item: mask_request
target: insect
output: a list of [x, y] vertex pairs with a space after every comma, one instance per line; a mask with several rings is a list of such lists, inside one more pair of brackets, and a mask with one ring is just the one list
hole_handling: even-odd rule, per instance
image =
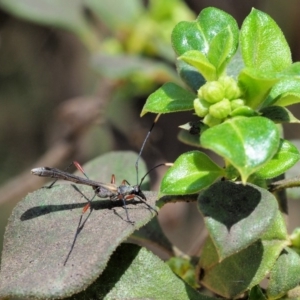
[[[146, 176], [153, 170], [158, 167], [164, 165], [170, 165], [164, 163], [156, 166], [148, 171], [143, 177], [140, 182], [135, 185], [131, 186], [127, 180], [123, 180], [120, 186], [115, 185], [115, 177], [113, 174], [111, 179], [111, 183], [103, 183], [91, 180], [87, 176], [82, 167], [78, 162], [73, 162], [76, 168], [82, 172], [85, 178], [65, 172], [56, 168], [45, 167], [41, 167], [35, 168], [31, 170], [32, 174], [43, 177], [49, 177], [57, 179], [47, 188], [51, 188], [55, 182], [59, 179], [65, 180], [76, 183], [91, 186], [94, 190], [96, 195], [101, 198], [108, 198], [113, 201], [122, 200], [126, 212], [127, 222], [133, 224], [134, 222], [130, 220], [126, 204], [126, 200], [131, 200], [137, 198], [143, 202], [149, 207], [157, 213], [156, 209], [155, 209], [145, 202], [147, 200], [144, 194], [141, 189], [141, 185]], [[138, 181], [138, 163], [142, 152], [146, 142], [152, 130], [160, 115], [157, 115], [150, 129], [147, 134], [140, 151], [135, 165], [137, 176], [137, 183]], [[88, 202], [83, 209], [82, 214], [86, 212], [91, 206], [92, 200], [88, 200]]]
[[[35, 168], [31, 170], [32, 174], [43, 177], [49, 177], [57, 179], [60, 179], [80, 184], [91, 186], [94, 190], [96, 195], [101, 198], [108, 198], [112, 201], [122, 200], [125, 208], [127, 220], [128, 222], [133, 224], [134, 222], [130, 220], [126, 204], [126, 201], [134, 199], [136, 197], [157, 213], [156, 209], [155, 209], [145, 202], [147, 200], [144, 194], [141, 189], [141, 185], [144, 179], [154, 168], [147, 172], [145, 176], [141, 180], [139, 184], [131, 186], [127, 180], [123, 180], [120, 186], [115, 185], [115, 177], [113, 174], [110, 184], [94, 181], [89, 179], [86, 175], [81, 166], [78, 162], [74, 161], [73, 163], [87, 178], [85, 178], [63, 171], [56, 168], [44, 167]], [[83, 209], [84, 214], [91, 206], [91, 201], [90, 199]], [[51, 188], [56, 181], [55, 181], [47, 188]], [[162, 165], [167, 165], [165, 164], [161, 164], [154, 167], [156, 168]]]
[[[88, 202], [84, 207], [82, 211], [70, 250], [64, 262], [64, 266], [65, 266], [72, 252], [79, 233], [83, 227], [86, 220], [82, 223], [82, 219], [84, 214], [91, 206], [93, 200], [96, 195], [101, 198], [108, 198], [113, 201], [122, 200], [124, 208], [126, 212], [127, 222], [134, 224], [134, 222], [130, 220], [126, 204], [126, 200], [130, 200], [137, 198], [158, 214], [157, 210], [150, 205], [146, 203], [146, 198], [141, 189], [141, 185], [148, 174], [153, 170], [161, 166], [171, 166], [172, 164], [168, 163], [164, 163], [157, 165], [149, 170], [141, 179], [139, 184], [138, 167], [138, 163], [147, 140], [160, 115], [157, 115], [153, 123], [144, 140], [135, 165], [137, 177], [137, 184], [132, 186], [131, 186], [127, 180], [123, 180], [120, 186], [115, 185], [115, 177], [113, 174], [111, 178], [111, 183], [103, 183], [92, 180], [89, 179], [82, 167], [78, 162], [72, 162], [75, 166], [86, 178], [82, 177], [57, 169], [58, 168], [42, 167], [31, 169], [32, 174], [43, 177], [48, 177], [55, 178], [55, 181], [46, 188], [51, 188], [58, 179], [66, 180], [71, 182], [91, 186], [95, 193], [94, 197], [90, 200], [86, 198]], [[90, 211], [91, 214], [92, 209]]]

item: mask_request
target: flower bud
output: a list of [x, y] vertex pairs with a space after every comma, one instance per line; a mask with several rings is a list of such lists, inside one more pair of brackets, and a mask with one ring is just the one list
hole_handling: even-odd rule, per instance
[[219, 82], [223, 85], [224, 91], [224, 97], [230, 100], [236, 99], [240, 97], [242, 93], [237, 83], [233, 78], [228, 76], [224, 76], [219, 79]]
[[209, 114], [216, 118], [221, 119], [225, 119], [231, 112], [231, 105], [229, 100], [225, 98], [223, 100], [210, 106], [209, 109]]
[[212, 82], [208, 82], [199, 89], [198, 93], [200, 96], [200, 98], [202, 98], [206, 101], [210, 103], [216, 103], [220, 101], [224, 98], [224, 91], [223, 87], [221, 83], [217, 81], [210, 81]]
[[208, 112], [209, 111], [209, 107], [211, 104], [202, 99], [200, 99], [196, 98], [194, 101], [194, 105], [195, 113], [200, 117], [205, 117], [205, 116]]
[[209, 114], [208, 114], [204, 117], [203, 122], [203, 123], [210, 127], [212, 127], [221, 123], [221, 122], [223, 120], [216, 118]]
[[237, 99], [233, 100], [229, 103], [231, 103], [231, 110], [233, 110], [240, 107], [245, 106], [245, 101], [242, 99]]
[[290, 236], [290, 239], [293, 246], [297, 248], [300, 248], [300, 228], [298, 227], [297, 229], [296, 227]]

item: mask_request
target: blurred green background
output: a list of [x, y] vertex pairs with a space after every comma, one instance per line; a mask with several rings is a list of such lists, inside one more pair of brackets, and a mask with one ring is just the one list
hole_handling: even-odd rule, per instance
[[[299, 26], [300, 2], [296, 0], [283, 1], [275, 0], [240, 1], [160, 0], [100, 0], [21, 0], [0, 0], [0, 185], [0, 249], [2, 249], [2, 239], [7, 218], [18, 201], [29, 192], [40, 187], [46, 182], [30, 174], [31, 167], [46, 166], [65, 168], [73, 159], [83, 163], [96, 156], [112, 150], [130, 150], [138, 151], [155, 117], [149, 114], [140, 119], [139, 114], [148, 95], [166, 81], [180, 82], [175, 69], [175, 56], [170, 45], [170, 34], [175, 24], [182, 20], [193, 20], [206, 6], [215, 6], [233, 15], [240, 25], [253, 6], [269, 14], [282, 29], [290, 45], [294, 61], [300, 60], [300, 37]], [[191, 113], [165, 116], [160, 117], [142, 154], [149, 168], [160, 162], [174, 161], [179, 154], [192, 148], [178, 142], [176, 136], [180, 125], [192, 120]], [[181, 235], [179, 248], [191, 253], [202, 236], [199, 232], [199, 227], [191, 227], [189, 220], [198, 218], [194, 204], [180, 204], [160, 212], [160, 220], [171, 239]], [[298, 139], [299, 135], [295, 125], [286, 126], [286, 137]], [[155, 177], [160, 178], [164, 171], [159, 169]], [[299, 119], [300, 113], [294, 110]], [[297, 209], [293, 214], [297, 217]]]

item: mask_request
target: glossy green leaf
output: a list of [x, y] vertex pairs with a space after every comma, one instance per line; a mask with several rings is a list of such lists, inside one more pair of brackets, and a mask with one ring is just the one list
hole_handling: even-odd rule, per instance
[[142, 116], [148, 112], [157, 113], [168, 113], [189, 110], [194, 109], [193, 102], [196, 97], [196, 95], [173, 83], [166, 83], [161, 87], [149, 96], [142, 110], [141, 115]]
[[285, 106], [291, 105], [300, 102], [300, 79], [294, 78], [285, 78], [281, 80], [278, 83], [273, 86], [267, 98], [263, 104], [263, 107], [270, 106], [270, 105]]
[[300, 123], [300, 120], [295, 117], [291, 112], [291, 111], [281, 106], [267, 106], [260, 110], [261, 115], [264, 117], [268, 118], [274, 122], [275, 123]]
[[[103, 271], [111, 255], [120, 243], [126, 239], [136, 230], [151, 220], [156, 214], [143, 203], [127, 203], [129, 217], [136, 222], [134, 226], [126, 221], [126, 214], [122, 203], [96, 197], [92, 203], [93, 210], [83, 216], [82, 228], [78, 235], [73, 248], [74, 237], [83, 209], [87, 203], [86, 199], [92, 199], [95, 194], [92, 188], [88, 186], [69, 184], [56, 184], [50, 189], [40, 189], [26, 196], [14, 209], [9, 219], [4, 238], [4, 245], [2, 254], [0, 280], [0, 298], [7, 297], [23, 299], [30, 298], [59, 298], [66, 297], [86, 289]], [[88, 163], [84, 168], [91, 179], [106, 183], [110, 182], [112, 171], [115, 175], [118, 184], [125, 178], [130, 182], [136, 182], [136, 175], [134, 171], [134, 165], [137, 157], [137, 153], [120, 151], [106, 154]], [[149, 205], [155, 206], [156, 197], [155, 193], [145, 192]], [[71, 253], [65, 266], [64, 263], [71, 248]], [[145, 173], [145, 164], [141, 164], [142, 172]]]
[[226, 70], [226, 72], [228, 76], [232, 76], [234, 78], [238, 78], [238, 76], [241, 71], [241, 70], [245, 68], [244, 62], [240, 51], [240, 49], [239, 47], [237, 51], [235, 54], [228, 64]]
[[199, 135], [193, 135], [188, 132], [189, 131], [184, 130], [180, 130], [177, 137], [179, 141], [180, 141], [188, 145], [199, 148], [201, 147], [199, 139]]
[[278, 209], [278, 205], [274, 196], [266, 190], [251, 184], [245, 186], [240, 183], [235, 183], [228, 181], [223, 182], [221, 181], [212, 185], [199, 196], [198, 203], [198, 208], [203, 215], [206, 226], [217, 250], [220, 261], [231, 255], [244, 249], [259, 239], [269, 228], [274, 221]]
[[194, 67], [202, 74], [206, 81], [218, 80], [217, 79], [216, 68], [213, 64], [209, 62], [208, 58], [201, 52], [196, 50], [191, 50], [186, 52], [178, 58], [182, 60], [190, 65]]
[[254, 110], [247, 106], [241, 106], [243, 107], [239, 107], [233, 110], [230, 115], [232, 117], [240, 116], [249, 117], [258, 116], [258, 113]]
[[[221, 31], [216, 35], [214, 37], [211, 41], [209, 50], [207, 55], [208, 59], [215, 67], [217, 71], [219, 77], [224, 71], [229, 58], [231, 58], [235, 52], [237, 48], [237, 36], [234, 37], [232, 32], [230, 26], [228, 26]], [[231, 53], [233, 49], [234, 49], [234, 53]]]
[[279, 142], [280, 139], [278, 130], [275, 124], [267, 118], [259, 117], [245, 118], [247, 117], [236, 117], [221, 124], [213, 127], [205, 131], [200, 137], [200, 142], [202, 146], [215, 152], [231, 163], [239, 172], [243, 182], [246, 182], [248, 177], [271, 159], [278, 150]]
[[[244, 292], [251, 289], [254, 286], [260, 283], [272, 267], [284, 246], [284, 241], [272, 240], [274, 241], [265, 241], [259, 240], [245, 249], [227, 258], [219, 263], [216, 249], [211, 239], [208, 239], [204, 246], [199, 265], [203, 269], [201, 276], [202, 278], [201, 283], [217, 294], [227, 298], [236, 298]], [[205, 263], [209, 261], [209, 266]]]
[[277, 299], [286, 294], [290, 290], [294, 288], [299, 285], [300, 279], [300, 259], [299, 254], [287, 247], [285, 247], [275, 264], [270, 273], [270, 279], [269, 284], [267, 290], [267, 294], [269, 299]]
[[[224, 61], [228, 62], [237, 50], [238, 40], [238, 27], [236, 21], [228, 14], [221, 10], [210, 7], [202, 10], [195, 22], [181, 22], [176, 25], [171, 36], [173, 47], [178, 56], [179, 56], [190, 50], [196, 50], [201, 52], [205, 55], [209, 55], [212, 59], [211, 63], [215, 63], [220, 66]], [[225, 39], [227, 34], [231, 35], [230, 42], [224, 47], [219, 47], [218, 41], [224, 41], [224, 37]], [[227, 30], [213, 41], [215, 37], [225, 29]]]
[[242, 98], [246, 100], [246, 105], [254, 109], [260, 106], [265, 100], [274, 84], [279, 81], [275, 74], [262, 71], [252, 68], [244, 68], [239, 75], [238, 80], [239, 85], [241, 86], [244, 92], [244, 96]]
[[295, 62], [279, 73], [283, 77], [289, 77], [300, 78], [300, 62]]
[[205, 37], [203, 33], [199, 30], [197, 22], [195, 21], [192, 22], [182, 21], [175, 26], [172, 32], [171, 39], [173, 47], [178, 56], [183, 54], [188, 51], [195, 50], [200, 51], [205, 54], [208, 53], [206, 49], [208, 42]]
[[242, 25], [240, 33], [240, 42], [242, 54], [246, 67], [254, 68], [261, 71], [268, 72], [280, 72], [292, 64], [290, 49], [281, 30], [272, 18], [264, 12], [254, 9], [252, 9], [251, 13], [247, 16]]
[[198, 90], [206, 81], [203, 75], [194, 67], [188, 64], [182, 60], [176, 60], [176, 68], [179, 75], [181, 79], [190, 89], [196, 93], [197, 93]]
[[286, 140], [281, 140], [278, 151], [270, 161], [260, 169], [256, 173], [257, 176], [267, 179], [276, 177], [284, 173], [293, 166], [300, 160], [300, 154], [297, 148], [290, 142]]
[[224, 172], [222, 168], [217, 165], [205, 154], [201, 152], [197, 151], [193, 151], [182, 154], [175, 162], [173, 166], [167, 171], [161, 183], [160, 193], [168, 195], [178, 195], [193, 194], [198, 192], [206, 187], [210, 185], [218, 178], [222, 176]]

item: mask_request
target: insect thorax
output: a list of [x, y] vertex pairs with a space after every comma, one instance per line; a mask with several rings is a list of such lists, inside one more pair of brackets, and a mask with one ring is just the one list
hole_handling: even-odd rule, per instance
[[116, 194], [111, 191], [105, 188], [100, 186], [97, 186], [92, 188], [94, 189], [97, 196], [101, 198], [109, 198], [115, 195]]
[[137, 186], [131, 186], [126, 184], [124, 185], [120, 185], [118, 188], [118, 193], [122, 195], [126, 195], [137, 194], [135, 193], [136, 187]]

